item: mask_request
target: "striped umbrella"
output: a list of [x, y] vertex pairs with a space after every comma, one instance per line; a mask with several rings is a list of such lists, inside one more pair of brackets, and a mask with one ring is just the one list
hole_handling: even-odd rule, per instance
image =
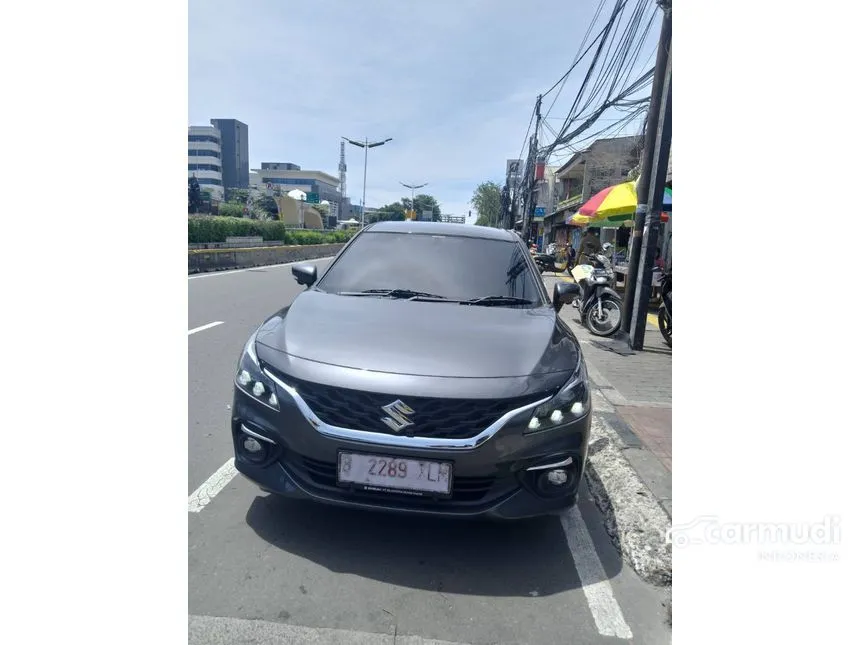
[[[565, 220], [567, 224], [591, 226], [620, 226], [631, 219], [635, 213], [637, 204], [636, 181], [630, 181], [603, 189], [592, 197], [580, 208], [578, 212]], [[663, 207], [664, 211], [661, 215], [661, 221], [668, 221], [667, 213], [672, 211], [672, 189], [667, 187], [664, 191]]]

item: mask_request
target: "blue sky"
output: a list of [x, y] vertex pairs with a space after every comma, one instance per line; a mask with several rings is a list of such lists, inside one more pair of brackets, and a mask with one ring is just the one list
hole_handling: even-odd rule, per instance
[[[372, 208], [409, 194], [399, 183], [430, 183], [423, 191], [436, 196], [444, 213], [466, 215], [473, 190], [482, 180], [503, 180], [506, 159], [518, 157], [536, 96], [554, 84], [570, 65], [599, 1], [587, 0], [541, 4], [519, 0], [189, 0], [189, 124], [208, 124], [211, 118], [237, 118], [249, 125], [251, 168], [259, 168], [261, 161], [285, 161], [337, 175], [340, 137], [395, 140], [368, 153], [367, 204]], [[347, 193], [356, 205], [362, 197], [363, 150], [347, 145]], [[580, 84], [582, 72], [576, 68], [549, 116], [548, 124], [559, 127]], [[643, 53], [643, 65], [656, 43], [658, 22]], [[633, 126], [617, 134], [633, 133]], [[545, 111], [555, 94], [544, 102]]]

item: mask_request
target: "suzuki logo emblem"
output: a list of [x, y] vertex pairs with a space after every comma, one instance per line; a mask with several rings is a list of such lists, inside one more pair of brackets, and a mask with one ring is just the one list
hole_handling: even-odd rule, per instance
[[380, 418], [384, 423], [395, 432], [400, 432], [405, 428], [414, 424], [408, 417], [415, 413], [412, 409], [399, 399], [381, 408], [390, 416]]

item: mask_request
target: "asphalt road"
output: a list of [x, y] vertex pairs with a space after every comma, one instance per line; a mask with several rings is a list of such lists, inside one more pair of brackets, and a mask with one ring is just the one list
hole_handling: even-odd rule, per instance
[[[229, 423], [233, 372], [244, 342], [266, 316], [292, 300], [301, 290], [285, 266], [189, 276], [189, 465], [189, 643], [207, 643], [448, 643], [543, 645], [559, 643], [670, 643], [671, 631], [666, 622], [666, 592], [644, 583], [623, 563], [607, 536], [601, 515], [584, 485], [579, 505], [567, 515], [511, 524], [432, 520], [344, 510], [287, 500], [264, 493], [233, 471]], [[318, 260], [321, 269], [329, 260]]]

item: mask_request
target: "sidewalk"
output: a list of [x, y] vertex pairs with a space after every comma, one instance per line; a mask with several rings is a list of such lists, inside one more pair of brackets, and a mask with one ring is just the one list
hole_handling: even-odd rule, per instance
[[[671, 419], [672, 391], [672, 350], [664, 342], [656, 324], [656, 316], [649, 315], [643, 351], [632, 352], [627, 344], [620, 341], [593, 336], [580, 324], [579, 311], [565, 304], [559, 315], [573, 331], [580, 342], [593, 388], [594, 418], [609, 426], [617, 437], [622, 454], [671, 519], [672, 514], [671, 501], [672, 438]], [[551, 296], [555, 282], [565, 278], [545, 275], [543, 280]]]

